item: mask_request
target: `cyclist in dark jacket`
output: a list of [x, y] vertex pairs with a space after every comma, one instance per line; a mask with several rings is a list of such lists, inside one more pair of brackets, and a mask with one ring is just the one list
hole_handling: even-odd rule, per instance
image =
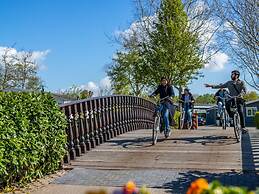
[[192, 113], [194, 106], [194, 100], [193, 96], [187, 87], [185, 90], [184, 88], [184, 94], [182, 94], [181, 98], [180, 102], [181, 101], [184, 112], [185, 111], [187, 118], [187, 120], [190, 128], [192, 125]]
[[165, 130], [167, 130], [170, 135], [169, 117], [169, 114], [172, 113], [173, 108], [173, 104], [171, 99], [169, 98], [174, 97], [174, 92], [173, 87], [169, 84], [167, 79], [164, 77], [161, 78], [161, 83], [157, 88], [150, 96], [150, 97], [155, 96], [159, 94], [161, 100], [162, 98], [168, 97], [167, 99], [163, 100], [159, 106], [157, 107], [156, 111], [160, 111], [161, 112], [163, 116], [163, 120], [165, 125]]
[[[207, 87], [211, 87], [215, 89], [220, 88], [228, 88], [231, 97], [232, 96], [240, 96], [240, 98], [237, 98], [237, 105], [238, 111], [240, 118], [240, 123], [242, 128], [242, 132], [244, 133], [248, 132], [247, 131], [245, 127], [244, 112], [243, 113], [244, 99], [241, 97], [246, 93], [246, 89], [244, 81], [242, 81], [239, 79], [240, 75], [240, 72], [236, 70], [235, 70], [231, 72], [231, 80], [223, 84], [216, 85], [206, 84], [204, 85]], [[231, 99], [227, 101], [226, 106], [227, 111], [230, 117], [232, 118], [234, 117], [234, 113], [231, 110], [231, 106], [233, 103], [233, 99]]]

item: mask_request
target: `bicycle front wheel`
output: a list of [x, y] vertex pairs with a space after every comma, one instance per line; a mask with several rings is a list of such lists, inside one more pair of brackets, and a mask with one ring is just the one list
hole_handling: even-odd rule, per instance
[[156, 115], [153, 129], [152, 136], [152, 143], [154, 146], [157, 142], [158, 136], [158, 132], [160, 129], [160, 118], [161, 117], [157, 116]]
[[237, 142], [240, 142], [241, 140], [241, 135], [240, 120], [239, 115], [236, 113], [235, 112], [233, 120], [234, 124], [234, 131]]
[[222, 127], [225, 131], [226, 127], [226, 121], [227, 119], [226, 112], [227, 111], [223, 110], [222, 115], [222, 122], [221, 120], [222, 124]]

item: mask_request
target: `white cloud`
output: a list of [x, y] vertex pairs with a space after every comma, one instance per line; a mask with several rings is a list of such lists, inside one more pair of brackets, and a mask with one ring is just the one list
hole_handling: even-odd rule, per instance
[[219, 52], [212, 56], [212, 57], [209, 63], [205, 64], [205, 68], [213, 71], [219, 71], [223, 69], [224, 69], [224, 67], [227, 63], [229, 59], [229, 56], [226, 54], [222, 52]]
[[111, 88], [111, 80], [108, 78], [110, 77], [107, 77], [103, 78], [100, 82], [100, 87], [105, 88]]
[[129, 40], [132, 38], [136, 38], [138, 42], [144, 42], [149, 41], [148, 36], [146, 32], [148, 29], [148, 31], [152, 31], [154, 28], [154, 24], [158, 19], [157, 15], [155, 13], [155, 15], [147, 17], [144, 17], [140, 20], [142, 21], [136, 21], [131, 24], [129, 28], [123, 31], [115, 31], [115, 35], [116, 37], [124, 39]]
[[98, 82], [97, 83], [92, 81], [89, 82], [84, 85], [81, 85], [80, 88], [91, 91], [94, 93], [94, 96], [107, 95], [111, 94], [111, 82], [109, 78], [110, 77], [105, 77]]
[[[38, 66], [40, 70], [45, 70], [46, 68], [46, 67], [43, 63], [43, 62], [46, 58], [46, 57], [50, 52], [49, 48], [48, 50], [42, 51], [31, 51], [32, 54], [31, 55], [30, 59], [31, 61], [35, 61]], [[4, 47], [0, 46], [0, 61], [5, 53], [7, 52], [7, 56], [8, 56], [7, 60], [11, 61], [12, 60], [12, 56], [15, 56], [17, 58], [21, 58], [22, 56], [23, 55], [27, 53], [29, 51], [18, 51], [18, 50], [14, 48]]]

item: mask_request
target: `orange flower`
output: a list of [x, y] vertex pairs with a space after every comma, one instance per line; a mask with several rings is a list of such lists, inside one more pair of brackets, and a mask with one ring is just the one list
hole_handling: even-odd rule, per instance
[[124, 192], [128, 194], [132, 194], [132, 193], [136, 192], [136, 186], [134, 182], [133, 181], [129, 181], [124, 187]]
[[187, 194], [201, 194], [204, 190], [208, 189], [209, 185], [206, 179], [202, 178], [197, 179], [196, 181], [192, 182], [190, 187], [189, 188], [187, 192]]

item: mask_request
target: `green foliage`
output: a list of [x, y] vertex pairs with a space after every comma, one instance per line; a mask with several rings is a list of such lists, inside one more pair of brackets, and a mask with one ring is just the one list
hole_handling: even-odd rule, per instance
[[147, 76], [145, 76], [146, 72], [145, 65], [143, 58], [137, 50], [132, 50], [126, 53], [117, 52], [116, 54], [116, 58], [113, 59], [114, 63], [112, 66], [110, 66], [107, 72], [108, 75], [111, 79], [114, 91], [117, 94], [122, 94], [139, 96], [142, 94], [143, 90], [148, 82], [147, 81]]
[[[160, 7], [156, 12], [157, 20], [152, 22], [150, 20], [150, 26], [143, 27], [139, 27], [130, 37], [122, 38], [122, 50], [116, 52], [116, 58], [113, 60], [114, 64], [108, 69], [107, 73], [112, 81], [115, 93], [126, 94], [141, 95], [158, 84], [160, 81], [161, 77], [167, 77], [178, 90], [189, 83], [192, 79], [196, 78], [200, 75], [198, 71], [202, 68], [204, 63], [199, 46], [199, 40], [196, 34], [190, 31], [190, 24], [182, 2], [181, 0], [162, 0]], [[144, 22], [144, 17], [139, 23], [139, 24]]]
[[254, 192], [248, 191], [248, 189], [247, 188], [232, 186], [223, 186], [220, 182], [216, 181], [213, 181], [211, 184], [210, 182], [209, 189], [202, 192], [202, 194], [215, 194], [219, 193], [224, 194], [254, 194]]
[[8, 187], [14, 184], [22, 184], [52, 172], [59, 168], [65, 152], [66, 137], [65, 130], [67, 122], [64, 115], [50, 94], [46, 93], [24, 93], [0, 92], [0, 187]]
[[78, 99], [82, 99], [91, 98], [93, 96], [93, 92], [88, 90], [85, 90], [75, 85], [73, 85], [73, 86], [66, 90], [61, 92], [59, 92], [59, 94], [64, 95], [71, 98]]
[[205, 95], [200, 95], [196, 97], [195, 102], [195, 103], [200, 104], [215, 104], [216, 102], [216, 101], [213, 94], [203, 94]]
[[255, 120], [256, 128], [259, 129], [259, 112], [256, 112], [255, 116]]
[[34, 59], [33, 52], [27, 51], [23, 51], [13, 52], [13, 48], [5, 48], [0, 56], [0, 90], [7, 89], [17, 89], [28, 90], [39, 91], [43, 85], [42, 81], [38, 75], [38, 66], [35, 60]]
[[158, 20], [155, 25], [155, 30], [150, 32], [150, 41], [144, 44], [144, 57], [148, 64], [148, 69], [147, 67], [146, 72], [150, 79], [150, 82], [154, 84], [158, 83], [161, 77], [166, 77], [171, 80], [171, 82], [173, 85], [178, 87], [187, 85], [189, 81], [195, 78], [199, 75], [198, 70], [202, 68], [204, 63], [202, 56], [199, 49], [198, 38], [195, 34], [190, 31], [190, 27], [188, 22], [188, 18], [181, 0], [163, 0], [160, 8], [157, 14], [158, 16]]
[[259, 99], [259, 95], [254, 91], [250, 91], [252, 92], [248, 92], [248, 93], [244, 95], [244, 99], [247, 101], [250, 101]]
[[174, 118], [173, 118], [175, 122], [175, 126], [174, 127], [175, 129], [179, 129], [179, 122], [181, 114], [181, 112], [176, 110], [174, 116]]

